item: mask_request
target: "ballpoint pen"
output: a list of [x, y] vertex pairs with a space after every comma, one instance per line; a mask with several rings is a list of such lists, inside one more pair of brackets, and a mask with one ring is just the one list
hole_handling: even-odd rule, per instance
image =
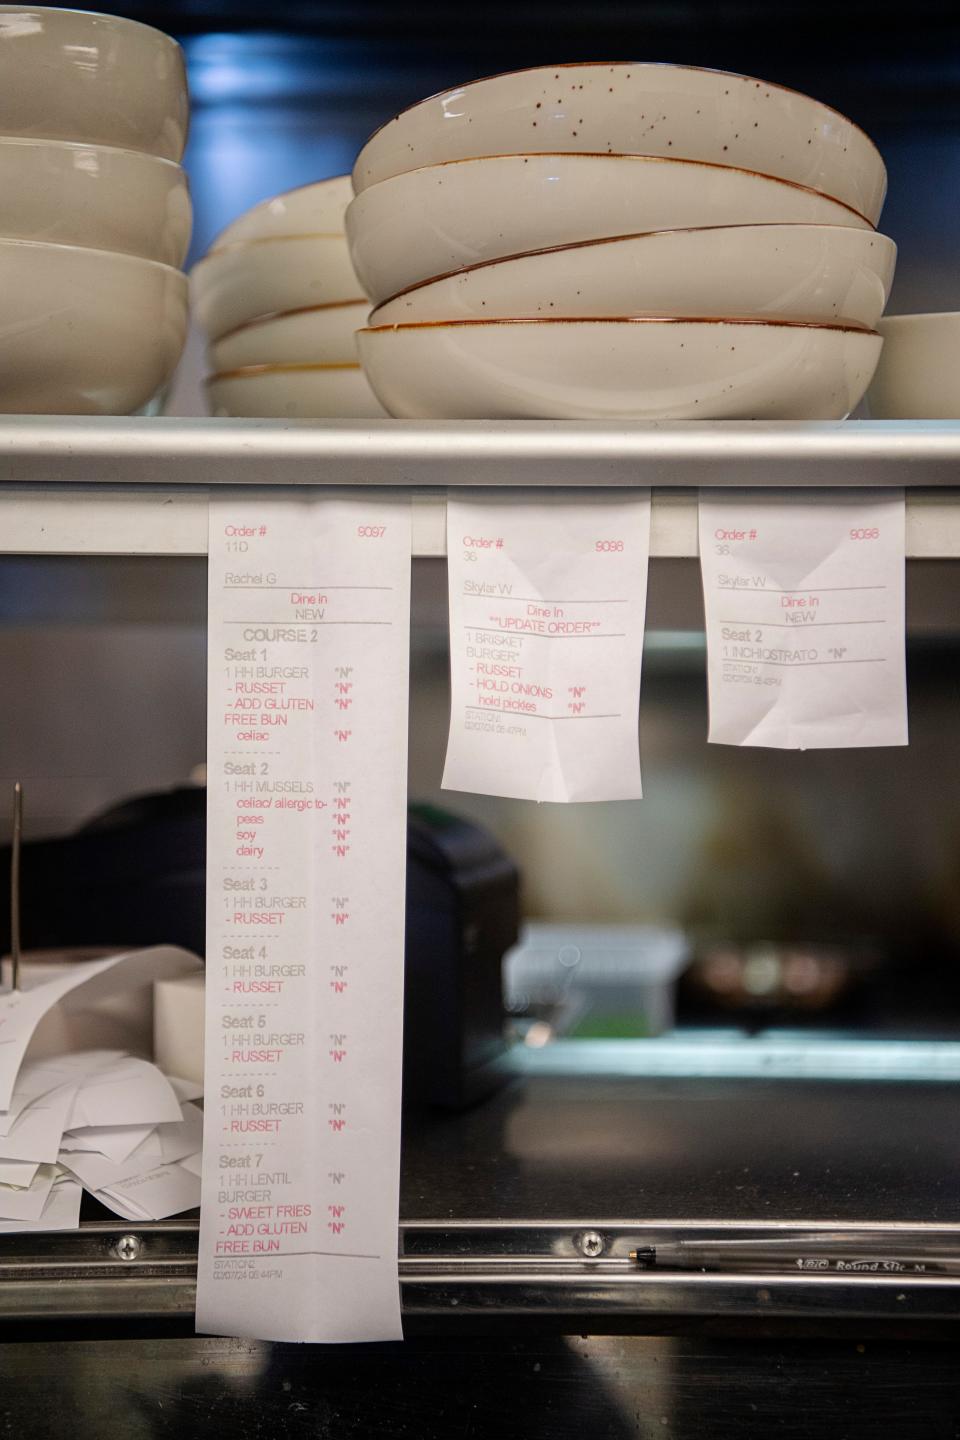
[[629, 1256], [639, 1268], [711, 1272], [749, 1271], [858, 1275], [960, 1275], [960, 1240], [955, 1251], [940, 1240], [928, 1245], [911, 1238], [908, 1250], [883, 1253], [883, 1242], [861, 1235], [830, 1235], [806, 1234], [777, 1239], [765, 1238], [755, 1239], [676, 1241], [634, 1249]]

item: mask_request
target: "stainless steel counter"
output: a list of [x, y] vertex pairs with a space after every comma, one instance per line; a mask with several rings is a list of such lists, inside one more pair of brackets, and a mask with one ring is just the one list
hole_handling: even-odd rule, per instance
[[395, 1346], [310, 1347], [227, 1340], [184, 1339], [51, 1342], [0, 1345], [0, 1415], [4, 1435], [31, 1440], [223, 1440], [482, 1440], [739, 1440], [878, 1440], [954, 1440], [960, 1408], [960, 1349], [955, 1345], [861, 1339], [796, 1343], [661, 1337], [543, 1336], [485, 1338], [452, 1333]]
[[[888, 1261], [927, 1244], [960, 1256], [960, 1089], [954, 1084], [659, 1078], [603, 1078], [581, 1075], [520, 1078], [487, 1103], [462, 1116], [410, 1116], [406, 1119], [399, 1247], [404, 1313], [412, 1322], [502, 1325], [529, 1317], [553, 1329], [675, 1329], [707, 1321], [799, 1322], [811, 1329], [833, 1321], [916, 1323], [960, 1318], [960, 1274], [802, 1273], [759, 1263], [728, 1267], [723, 1273], [637, 1268], [630, 1251], [684, 1239], [792, 1240], [805, 1235], [842, 1238]], [[132, 1228], [100, 1214], [75, 1235], [5, 1238], [0, 1244], [0, 1320], [190, 1321], [194, 1304], [196, 1221], [191, 1219]]]

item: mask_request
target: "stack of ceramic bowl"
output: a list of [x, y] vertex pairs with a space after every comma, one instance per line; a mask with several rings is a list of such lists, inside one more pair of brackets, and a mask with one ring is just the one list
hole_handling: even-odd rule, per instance
[[0, 338], [0, 412], [127, 414], [146, 408], [166, 386], [182, 352], [187, 322], [187, 285], [180, 270], [189, 244], [192, 216], [187, 180], [179, 163], [187, 137], [188, 101], [182, 53], [174, 40], [142, 24], [105, 15], [0, 4]]
[[348, 175], [300, 188], [257, 205], [224, 230], [190, 275], [194, 308], [208, 337], [212, 372], [207, 381], [209, 406], [216, 415], [285, 418], [361, 418], [384, 415], [360, 368], [355, 337], [371, 308], [351, 266], [344, 228], [344, 212], [352, 192]]
[[390, 414], [411, 417], [823, 419], [844, 417], [858, 404], [875, 368], [882, 343], [875, 330], [892, 281], [896, 247], [874, 230], [887, 186], [883, 160], [866, 135], [837, 112], [796, 92], [742, 76], [666, 65], [588, 64], [537, 69], [480, 81], [424, 101], [382, 127], [359, 153], [346, 223], [355, 270], [376, 307], [359, 339], [360, 355], [373, 388]]

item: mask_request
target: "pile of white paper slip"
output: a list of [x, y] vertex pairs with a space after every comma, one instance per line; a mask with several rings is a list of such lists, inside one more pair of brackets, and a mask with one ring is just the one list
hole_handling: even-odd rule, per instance
[[200, 1087], [166, 1077], [151, 1062], [116, 1052], [84, 1052], [22, 1065], [8, 1110], [0, 1115], [0, 1230], [76, 1228], [82, 1187], [115, 1213], [131, 1220], [159, 1219], [199, 1205], [202, 1111], [190, 1101], [199, 1097]]
[[55, 979], [20, 991], [0, 994], [0, 1232], [65, 1230], [77, 1228], [83, 1188], [114, 1213], [135, 1222], [168, 1217], [199, 1205], [203, 1113], [193, 1102], [201, 1097], [202, 1086], [165, 1075], [151, 1061], [113, 1049], [81, 1049], [33, 1058], [45, 1019], [56, 1018], [58, 1031], [70, 1034], [63, 1017], [90, 1015], [95, 1004], [158, 979], [197, 969], [199, 960], [170, 946], [72, 966]]

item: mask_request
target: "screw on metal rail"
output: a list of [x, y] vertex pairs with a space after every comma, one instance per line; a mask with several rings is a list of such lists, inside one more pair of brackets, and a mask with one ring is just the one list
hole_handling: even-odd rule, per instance
[[576, 1244], [582, 1255], [589, 1259], [596, 1259], [603, 1254], [605, 1247], [605, 1241], [603, 1235], [595, 1230], [587, 1230], [576, 1236]]
[[136, 1235], [125, 1234], [116, 1243], [115, 1252], [119, 1259], [128, 1262], [136, 1261], [141, 1254], [142, 1242]]

